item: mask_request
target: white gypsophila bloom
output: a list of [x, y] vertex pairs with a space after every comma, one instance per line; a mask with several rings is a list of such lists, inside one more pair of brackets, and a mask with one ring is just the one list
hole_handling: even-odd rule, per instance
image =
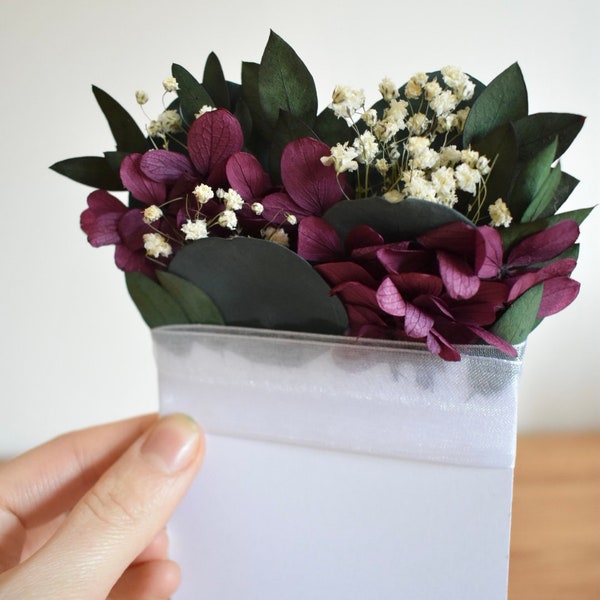
[[337, 117], [350, 118], [357, 113], [359, 109], [363, 107], [365, 103], [365, 96], [363, 90], [357, 90], [353, 89], [348, 86], [337, 85], [332, 95], [332, 102], [329, 106]]
[[387, 150], [388, 154], [390, 160], [394, 161], [398, 161], [399, 160], [401, 156], [401, 152], [399, 148], [398, 143], [397, 141], [391, 143], [387, 146]]
[[440, 165], [445, 166], [453, 166], [461, 161], [461, 151], [454, 145], [447, 146], [443, 146], [439, 151], [439, 155]]
[[237, 217], [234, 211], [229, 209], [227, 209], [219, 214], [218, 220], [218, 224], [223, 227], [227, 228], [231, 230], [235, 230], [237, 226]]
[[447, 65], [441, 69], [441, 73], [444, 81], [447, 86], [455, 90], [460, 88], [463, 84], [466, 77], [462, 70], [455, 66], [451, 65]]
[[220, 199], [224, 199], [226, 193], [224, 189], [222, 188], [218, 188], [216, 191], [216, 197]]
[[456, 182], [453, 169], [449, 167], [441, 167], [431, 173], [431, 181], [435, 189], [436, 194], [441, 202], [449, 206], [453, 206], [457, 202], [456, 189]]
[[143, 220], [145, 224], [150, 224], [158, 220], [163, 216], [163, 212], [158, 206], [154, 205], [149, 205], [143, 212]]
[[139, 105], [143, 105], [147, 103], [149, 99], [149, 95], [145, 91], [141, 90], [137, 90], [135, 93], [136, 101]]
[[420, 72], [415, 74], [410, 78], [405, 87], [405, 94], [408, 99], [418, 99], [423, 92], [423, 87], [427, 82], [428, 78], [427, 74], [423, 72]]
[[383, 198], [390, 203], [397, 203], [403, 200], [405, 198], [399, 190], [394, 188], [394, 189], [388, 191], [383, 194]]
[[292, 214], [286, 214], [286, 220], [289, 224], [294, 225], [296, 225], [298, 221], [296, 216]]
[[250, 208], [255, 214], [260, 216], [263, 212], [264, 211], [264, 207], [262, 203], [258, 202], [253, 202], [255, 203], [252, 203]]
[[470, 147], [461, 151], [461, 156], [460, 160], [464, 163], [473, 168], [476, 168], [477, 163], [480, 157], [479, 152], [472, 150]]
[[173, 77], [172, 76], [163, 80], [162, 84], [165, 91], [168, 92], [173, 92], [178, 90], [179, 88], [177, 80]]
[[277, 228], [270, 226], [261, 230], [261, 234], [264, 239], [274, 242], [286, 247], [289, 247], [289, 237], [287, 233], [281, 228]]
[[430, 141], [427, 137], [421, 136], [410, 136], [405, 143], [406, 149], [410, 156], [415, 157], [422, 153], [430, 147]]
[[194, 195], [199, 204], [203, 205], [215, 196], [213, 189], [209, 186], [205, 184], [200, 184], [195, 187], [193, 191], [193, 195]]
[[181, 230], [185, 235], [185, 240], [195, 240], [202, 239], [208, 237], [208, 231], [207, 224], [205, 219], [197, 219], [193, 221], [189, 219], [181, 226]]
[[403, 174], [403, 180], [405, 181], [404, 194], [405, 197], [412, 197], [435, 202], [437, 201], [437, 196], [433, 184], [424, 175], [422, 171], [416, 170], [408, 171]]
[[447, 66], [441, 69], [441, 72], [445, 83], [453, 90], [459, 101], [471, 99], [474, 95], [475, 85], [463, 71], [457, 67], [453, 66]]
[[395, 122], [402, 131], [406, 126], [405, 121], [408, 115], [408, 103], [404, 100], [400, 100], [392, 99], [389, 104], [389, 107], [384, 110], [384, 119], [386, 120]]
[[225, 205], [227, 209], [235, 211], [240, 210], [243, 206], [244, 202], [242, 198], [239, 193], [231, 188], [224, 194], [223, 198]]
[[489, 174], [491, 170], [490, 162], [487, 156], [483, 155], [480, 155], [477, 161], [475, 166], [483, 177]]
[[146, 129], [149, 136], [154, 137], [158, 136], [162, 134], [162, 127], [158, 120], [152, 120], [147, 124]]
[[172, 254], [172, 247], [160, 233], [147, 233], [143, 235], [144, 247], [148, 256], [155, 258], [159, 258], [160, 256], [167, 257]]
[[434, 111], [438, 117], [445, 115], [454, 111], [458, 103], [457, 97], [453, 94], [451, 90], [443, 90], [430, 100], [430, 106]]
[[349, 147], [347, 141], [343, 144], [339, 143], [332, 147], [330, 156], [321, 157], [321, 163], [327, 166], [334, 166], [336, 173], [351, 172], [358, 170], [358, 163], [356, 160], [358, 153], [355, 148]]
[[455, 113], [449, 113], [451, 114], [442, 115], [437, 118], [437, 123], [436, 132], [446, 133], [451, 131], [455, 129], [458, 121]]
[[203, 115], [208, 112], [211, 112], [216, 110], [216, 108], [212, 106], [208, 105], [203, 105], [198, 112], [194, 115], [196, 119], [200, 118]]
[[393, 120], [383, 119], [376, 123], [373, 129], [374, 134], [379, 141], [386, 143], [390, 141], [396, 134], [400, 129], [400, 127], [396, 121]]
[[423, 87], [425, 95], [426, 100], [430, 102], [434, 98], [439, 95], [442, 91], [442, 89], [436, 78], [434, 80], [427, 82]]
[[455, 168], [455, 176], [458, 188], [470, 194], [475, 195], [477, 191], [477, 187], [481, 180], [481, 174], [477, 169], [470, 167], [467, 163], [462, 163]]
[[393, 81], [390, 78], [386, 77], [380, 81], [378, 88], [381, 94], [383, 99], [387, 102], [398, 97], [399, 93]]
[[354, 140], [353, 145], [357, 152], [357, 157], [358, 161], [364, 164], [371, 164], [376, 157], [379, 151], [379, 147], [375, 137], [370, 131], [366, 131]]
[[427, 148], [421, 152], [416, 156], [412, 158], [410, 163], [412, 168], [428, 170], [433, 168], [439, 164], [439, 156], [437, 152], [431, 148]]
[[160, 124], [161, 128], [164, 133], [172, 133], [180, 131], [182, 128], [182, 123], [180, 115], [175, 110], [169, 109], [164, 111], [159, 115], [158, 120]]
[[512, 221], [512, 217], [509, 209], [505, 202], [499, 197], [495, 202], [495, 203], [489, 206], [488, 210], [491, 220], [492, 225], [496, 227], [505, 226], [503, 227], [508, 227]]
[[426, 132], [431, 122], [424, 113], [418, 112], [409, 117], [406, 123], [407, 128], [410, 135], [420, 135]]
[[377, 115], [377, 111], [374, 109], [369, 109], [362, 114], [361, 118], [365, 123], [367, 126], [372, 127], [376, 124], [378, 116]]
[[380, 158], [375, 161], [375, 165], [374, 165], [376, 169], [381, 175], [385, 175], [389, 170], [391, 166], [387, 161], [385, 158]]

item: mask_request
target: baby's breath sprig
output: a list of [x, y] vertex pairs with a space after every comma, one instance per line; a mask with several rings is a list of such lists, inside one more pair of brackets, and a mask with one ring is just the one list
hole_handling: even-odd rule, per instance
[[[323, 165], [333, 165], [338, 175], [345, 172], [353, 173], [355, 178], [355, 194], [358, 199], [379, 194], [393, 203], [411, 196], [453, 207], [458, 201], [460, 192], [474, 197], [469, 204], [469, 215], [477, 222], [483, 217], [482, 212], [486, 198], [486, 182], [492, 167], [490, 160], [470, 147], [462, 150], [453, 143], [462, 133], [470, 108], [463, 104], [474, 96], [475, 84], [457, 67], [447, 66], [440, 71], [441, 78], [417, 72], [401, 90], [387, 77], [380, 81], [379, 90], [382, 100], [374, 107], [366, 110], [364, 91], [336, 85], [329, 107], [337, 117], [345, 119], [357, 135], [353, 142], [338, 143], [331, 148], [331, 154], [322, 158]], [[492, 224], [505, 221], [490, 217]]]

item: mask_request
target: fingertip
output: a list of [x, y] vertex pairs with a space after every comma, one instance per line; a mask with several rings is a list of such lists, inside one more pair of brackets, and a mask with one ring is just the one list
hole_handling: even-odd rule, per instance
[[141, 446], [141, 453], [146, 461], [163, 472], [173, 474], [180, 472], [186, 469], [204, 453], [204, 436], [202, 431], [195, 421], [187, 415], [181, 414], [173, 414], [161, 418], [152, 428]]

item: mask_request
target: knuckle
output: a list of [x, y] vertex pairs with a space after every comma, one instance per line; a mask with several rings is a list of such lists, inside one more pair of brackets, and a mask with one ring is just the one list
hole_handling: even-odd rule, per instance
[[111, 488], [98, 489], [94, 487], [83, 497], [82, 502], [83, 506], [100, 522], [106, 525], [115, 525], [122, 526], [134, 523], [138, 521], [140, 511], [128, 497]]

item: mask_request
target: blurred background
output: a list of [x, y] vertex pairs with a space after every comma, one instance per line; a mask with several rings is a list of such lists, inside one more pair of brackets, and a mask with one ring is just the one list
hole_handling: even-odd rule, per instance
[[[12, 455], [61, 432], [157, 409], [157, 394], [150, 335], [127, 294], [121, 272], [113, 265], [112, 248], [91, 249], [78, 225], [89, 189], [49, 171], [48, 166], [61, 159], [84, 155], [98, 155], [114, 146], [109, 130], [91, 92], [91, 83], [103, 88], [142, 122], [146, 122], [134, 99], [135, 89], [144, 89], [152, 96], [146, 110], [153, 116], [161, 109], [162, 80], [170, 74], [171, 62], [178, 62], [200, 78], [207, 54], [216, 51], [228, 79], [239, 82], [241, 60], [258, 62], [271, 28], [284, 38], [297, 52], [314, 75], [323, 109], [336, 83], [362, 88], [374, 102], [379, 80], [388, 75], [399, 85], [417, 71], [430, 71], [452, 63], [486, 83], [512, 63], [518, 60], [529, 88], [530, 111], [578, 112], [589, 117], [583, 130], [562, 161], [562, 169], [581, 180], [564, 211], [597, 204], [600, 121], [600, 46], [597, 33], [600, 5], [590, 0], [571, 0], [568, 10], [554, 10], [544, 0], [460, 1], [450, 4], [441, 0], [420, 4], [383, 0], [377, 3], [306, 0], [296, 3], [231, 0], [227, 2], [132, 0], [2, 0], [0, 6], [1, 123], [0, 164], [2, 183], [0, 189], [2, 257], [0, 264], [0, 457]], [[520, 432], [600, 429], [599, 275], [600, 212], [598, 208], [582, 226], [580, 262], [573, 276], [582, 283], [581, 295], [571, 307], [546, 321], [530, 336], [522, 381], [519, 414]]]

